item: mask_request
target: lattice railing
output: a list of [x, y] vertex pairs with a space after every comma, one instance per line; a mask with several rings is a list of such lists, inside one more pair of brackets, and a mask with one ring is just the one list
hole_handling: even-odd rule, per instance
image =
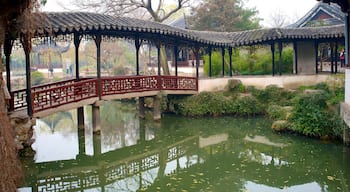
[[[198, 82], [197, 78], [191, 77], [160, 76], [126, 76], [124, 77], [105, 77], [101, 79], [101, 86], [99, 86], [99, 82], [97, 78], [87, 78], [77, 81], [73, 79], [59, 82], [32, 87], [31, 93], [33, 113], [45, 110], [67, 104], [99, 96], [99, 87], [101, 87], [101, 96], [127, 93], [148, 91], [171, 90], [189, 90], [198, 91]], [[10, 104], [10, 110], [14, 111], [26, 108], [28, 106], [26, 100], [26, 89], [13, 91], [11, 94], [12, 98]]]
[[98, 91], [97, 79], [90, 79], [87, 80], [76, 82], [70, 84], [66, 84], [62, 86], [58, 86], [47, 89], [38, 90], [32, 92], [33, 106], [33, 113], [37, 112], [67, 104], [98, 96], [97, 89]]

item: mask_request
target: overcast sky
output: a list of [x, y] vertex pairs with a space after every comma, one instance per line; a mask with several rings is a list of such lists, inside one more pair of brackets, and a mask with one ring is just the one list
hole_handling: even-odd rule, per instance
[[[271, 19], [272, 15], [278, 11], [285, 14], [289, 22], [293, 22], [307, 13], [317, 2], [316, 0], [246, 0], [246, 7], [256, 7], [259, 12], [259, 16], [264, 20], [260, 22], [262, 25], [267, 27], [271, 26]], [[45, 11], [63, 11], [63, 8], [58, 4], [63, 4], [68, 7], [70, 0], [47, 0], [47, 5], [42, 9]]]
[[316, 0], [247, 0], [246, 6], [249, 7], [255, 7], [257, 8], [259, 12], [259, 16], [264, 19], [264, 20], [260, 23], [265, 26], [270, 26], [271, 24], [271, 16], [279, 10], [286, 15], [288, 19], [290, 22], [294, 22], [298, 19], [306, 14], [317, 2]]

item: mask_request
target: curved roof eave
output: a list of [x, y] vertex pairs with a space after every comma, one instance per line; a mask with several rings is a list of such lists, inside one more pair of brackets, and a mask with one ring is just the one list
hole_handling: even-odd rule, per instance
[[[80, 12], [61, 12], [59, 13], [51, 12], [39, 13], [34, 17], [33, 28], [33, 33], [37, 36], [53, 36], [69, 34], [77, 32], [81, 34], [86, 34], [90, 35], [99, 33], [100, 34], [109, 36], [128, 37], [137, 35], [142, 35], [156, 39], [160, 36], [164, 39], [167, 38], [174, 40], [179, 39], [179, 42], [187, 42], [190, 44], [196, 43], [213, 46], [221, 46], [228, 47], [245, 46], [270, 43], [271, 41], [286, 40], [310, 39], [335, 38], [340, 38], [344, 37], [344, 25], [323, 27], [303, 28], [282, 28], [260, 29], [236, 32], [224, 32], [202, 31], [188, 30], [170, 26], [155, 22], [125, 17], [115, 17], [108, 15], [94, 13]], [[24, 30], [20, 32], [25, 32]]]

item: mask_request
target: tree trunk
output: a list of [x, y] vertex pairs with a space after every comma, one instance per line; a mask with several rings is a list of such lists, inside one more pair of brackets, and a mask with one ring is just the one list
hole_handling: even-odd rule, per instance
[[[7, 113], [7, 109], [5, 99], [4, 89], [2, 87], [0, 90], [0, 151], [0, 191], [17, 191], [17, 187], [20, 183], [22, 176], [22, 172], [20, 166], [21, 165], [18, 159], [15, 141], [14, 138], [13, 131], [10, 125], [10, 121]], [[5, 32], [6, 25], [4, 23], [3, 19], [0, 23], [0, 46], [4, 44]], [[3, 82], [2, 71], [3, 73], [2, 64], [2, 59], [0, 59], [0, 80], [0, 87], [5, 86]], [[0, 51], [0, 58], [1, 58], [2, 54]]]
[[163, 70], [163, 75], [170, 75], [170, 71], [169, 70], [167, 57], [166, 53], [166, 49], [164, 45], [161, 45], [160, 50], [161, 65]]

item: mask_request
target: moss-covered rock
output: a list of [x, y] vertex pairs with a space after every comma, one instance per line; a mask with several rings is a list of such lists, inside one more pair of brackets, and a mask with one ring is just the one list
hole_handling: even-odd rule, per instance
[[289, 129], [289, 125], [288, 121], [284, 120], [277, 120], [279, 121], [275, 121], [272, 125], [272, 129], [277, 132], [281, 132], [288, 131], [291, 129]]

